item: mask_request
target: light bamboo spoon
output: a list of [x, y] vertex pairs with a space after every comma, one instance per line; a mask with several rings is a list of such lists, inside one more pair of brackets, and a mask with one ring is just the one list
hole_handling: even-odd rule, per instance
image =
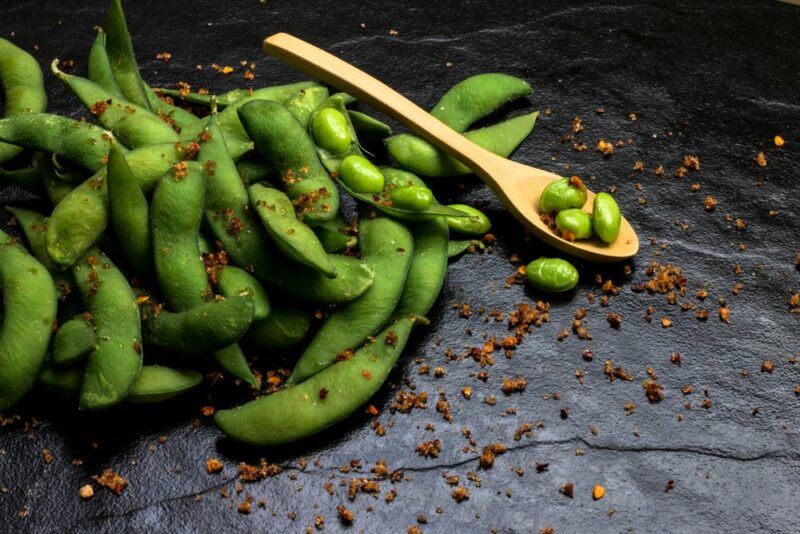
[[[588, 260], [600, 262], [614, 262], [631, 258], [637, 253], [639, 246], [637, 235], [627, 220], [623, 218], [618, 239], [613, 244], [607, 245], [596, 239], [570, 242], [557, 236], [540, 218], [539, 199], [544, 188], [553, 180], [561, 178], [561, 176], [500, 157], [471, 142], [383, 83], [344, 61], [306, 42], [286, 33], [277, 33], [264, 40], [265, 52], [296, 68], [357, 98], [403, 123], [416, 133], [465, 164], [486, 183], [518, 220], [544, 242], [566, 253]], [[589, 191], [586, 208], [590, 208], [595, 195]]]

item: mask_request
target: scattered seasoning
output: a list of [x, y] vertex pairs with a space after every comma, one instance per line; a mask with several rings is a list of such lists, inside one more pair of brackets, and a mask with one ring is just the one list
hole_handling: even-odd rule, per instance
[[91, 484], [86, 484], [79, 489], [79, 495], [82, 500], [87, 500], [91, 499], [94, 495], [94, 490]]
[[605, 157], [610, 157], [614, 151], [614, 147], [611, 143], [601, 139], [597, 141], [596, 150], [600, 152]]
[[355, 513], [342, 505], [337, 505], [336, 510], [339, 518], [342, 523], [347, 525], [352, 524], [355, 518]]
[[510, 394], [516, 392], [520, 392], [524, 391], [527, 387], [527, 380], [524, 378], [517, 377], [519, 378], [503, 378], [502, 389], [503, 393]]
[[572, 482], [568, 482], [568, 483], [563, 484], [560, 489], [560, 493], [570, 498], [574, 498], [574, 486]]
[[758, 166], [763, 168], [767, 166], [767, 160], [765, 155], [763, 152], [759, 152], [755, 157], [755, 161]]
[[119, 496], [128, 484], [128, 480], [110, 468], [106, 468], [101, 475], [93, 475], [92, 479], [101, 486], [104, 487], [110, 491], [115, 495]]
[[213, 458], [206, 461], [206, 469], [209, 474], [216, 474], [220, 473], [223, 469], [224, 465], [219, 459]]
[[764, 360], [762, 363], [761, 368], [761, 372], [764, 373], [769, 373], [771, 374], [774, 370], [775, 365], [772, 361], [768, 360]]
[[439, 439], [424, 442], [417, 446], [416, 449], [420, 456], [431, 458], [436, 458], [439, 456], [441, 449], [441, 443]]
[[599, 500], [603, 498], [606, 492], [605, 488], [601, 485], [597, 484], [595, 484], [592, 491], [592, 496], [595, 501]]
[[470, 493], [469, 489], [463, 486], [459, 486], [452, 490], [451, 495], [454, 500], [458, 503], [462, 502], [469, 499]]

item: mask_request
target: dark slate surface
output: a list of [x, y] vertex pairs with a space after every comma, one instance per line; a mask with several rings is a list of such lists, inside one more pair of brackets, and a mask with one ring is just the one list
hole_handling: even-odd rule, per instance
[[[439, 189], [441, 198], [487, 201], [498, 239], [493, 254], [465, 256], [452, 264], [430, 327], [418, 331], [391, 382], [408, 381], [429, 394], [428, 408], [405, 415], [388, 413], [389, 391], [375, 399], [388, 435], [377, 438], [368, 415], [360, 415], [309, 442], [277, 451], [248, 451], [227, 443], [207, 420], [192, 428], [207, 391], [167, 405], [77, 417], [68, 404], [42, 395], [17, 409], [35, 428], [12, 425], [0, 430], [0, 531], [304, 531], [320, 513], [329, 532], [341, 530], [334, 507], [341, 502], [357, 514], [352, 531], [403, 531], [424, 513], [426, 532], [534, 532], [549, 524], [558, 532], [625, 532], [798, 531], [797, 496], [800, 485], [800, 398], [792, 391], [800, 381], [800, 366], [789, 362], [800, 349], [800, 317], [789, 312], [790, 289], [800, 286], [794, 255], [800, 250], [797, 200], [800, 132], [800, 12], [796, 6], [771, 1], [591, 2], [424, 2], [318, 3], [280, 0], [176, 3], [148, 1], [127, 2], [129, 22], [146, 79], [164, 84], [190, 80], [220, 91], [244, 84], [239, 60], [256, 62], [256, 87], [301, 77], [259, 52], [260, 39], [275, 31], [290, 31], [350, 60], [427, 107], [452, 83], [478, 72], [503, 71], [531, 80], [535, 95], [514, 110], [550, 108], [515, 158], [527, 163], [584, 176], [597, 191], [616, 185], [618, 201], [641, 235], [642, 249], [628, 277], [621, 266], [581, 265], [583, 283], [572, 295], [552, 300], [551, 322], [532, 332], [510, 360], [497, 353], [486, 384], [474, 378], [480, 366], [469, 357], [447, 363], [443, 349], [480, 345], [485, 335], [505, 336], [506, 323], [484, 323], [476, 308], [506, 311], [541, 297], [517, 285], [503, 289], [513, 252], [526, 261], [551, 252], [524, 234], [486, 190], [472, 178]], [[94, 25], [104, 22], [105, 2], [19, 2], [4, 2], [0, 34], [30, 48], [45, 65], [55, 56], [76, 61], [75, 72], [83, 72]], [[678, 300], [711, 310], [705, 324], [659, 295], [631, 292], [653, 259], [680, 266], [688, 280], [688, 292]], [[402, 482], [380, 481], [381, 493], [398, 490], [393, 504], [362, 493], [351, 503], [341, 482], [364, 475], [380, 459], [405, 473]], [[90, 502], [80, 502], [77, 489], [105, 467], [116, 469], [131, 481], [119, 498], [103, 490]], [[234, 491], [237, 461], [256, 462], [260, 456], [286, 467], [284, 473]], [[592, 341], [555, 339], [579, 306], [587, 307]], [[80, 108], [65, 88], [47, 76], [52, 111], [77, 115]], [[623, 286], [605, 309], [585, 297], [589, 291], [599, 294], [596, 273]], [[650, 405], [641, 386], [649, 366], [655, 370], [667, 398]], [[478, 470], [480, 448], [498, 441], [509, 447], [490, 470]], [[576, 137], [590, 148], [580, 153], [561, 140], [576, 115], [582, 117], [586, 129]], [[606, 358], [624, 366], [636, 380], [609, 382], [602, 372]], [[672, 175], [686, 153], [699, 155], [702, 169], [679, 180]], [[457, 505], [442, 474], [458, 474], [471, 498]], [[502, 395], [501, 379], [518, 375], [528, 379], [526, 392]], [[442, 441], [440, 457], [420, 458], [414, 446], [435, 437]], [[599, 138], [626, 142], [606, 161], [593, 148]], [[433, 406], [442, 391], [452, 405], [454, 421], [447, 424]], [[249, 494], [267, 505], [243, 516], [234, 509]], [[415, 358], [446, 370], [444, 377], [420, 376]], [[532, 438], [512, 439], [519, 424], [541, 420]], [[205, 461], [214, 456], [226, 462], [223, 476], [206, 474]], [[604, 318], [610, 310], [624, 317], [620, 331], [611, 329]], [[462, 319], [451, 305], [466, 302], [474, 308], [472, 319]], [[209, 69], [210, 63], [238, 66], [227, 78]], [[713, 214], [703, 211], [703, 198], [711, 193], [720, 202]], [[730, 306], [730, 324], [717, 318], [720, 297]], [[590, 492], [595, 482], [607, 487], [607, 496], [595, 503]], [[353, 459], [362, 461], [360, 473], [339, 471]], [[558, 493], [565, 482], [575, 483], [573, 500]], [[757, 168], [753, 156], [764, 150], [769, 165]], [[759, 372], [765, 358], [776, 363], [773, 374]], [[7, 187], [0, 198], [18, 203], [17, 192]], [[747, 229], [739, 232], [727, 215], [747, 221]], [[173, 53], [168, 65], [154, 59], [162, 50]], [[701, 286], [710, 293], [704, 304], [693, 296]], [[776, 133], [787, 139], [783, 150], [771, 144]], [[471, 448], [461, 429], [469, 429], [479, 448]], [[642, 318], [648, 305], [655, 307], [651, 325]], [[672, 352], [682, 353], [681, 367], [668, 361]], [[462, 386], [472, 386], [472, 401], [460, 396]], [[233, 401], [217, 394], [212, 402], [220, 407]], [[593, 362], [580, 358], [587, 347], [596, 354]], [[42, 449], [52, 450], [53, 463], [43, 462]], [[575, 378], [576, 369], [587, 372], [584, 386]], [[672, 318], [673, 328], [661, 328], [662, 316]], [[318, 459], [299, 470], [298, 458]], [[549, 463], [547, 472], [536, 473], [535, 463]], [[466, 478], [469, 471], [481, 477], [480, 486]], [[644, 173], [632, 171], [635, 161], [644, 161]], [[492, 394], [498, 398], [495, 407], [481, 401]], [[623, 406], [630, 400], [637, 408], [627, 416]], [[702, 409], [705, 388], [713, 406]], [[683, 385], [693, 385], [694, 394], [681, 395]], [[667, 172], [662, 179], [653, 171], [661, 164]], [[701, 191], [689, 193], [691, 182], [701, 183]], [[332, 481], [333, 496], [322, 487]]]

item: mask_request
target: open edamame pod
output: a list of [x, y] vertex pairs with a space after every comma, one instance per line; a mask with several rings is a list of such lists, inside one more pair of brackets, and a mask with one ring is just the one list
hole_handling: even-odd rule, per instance
[[316, 148], [305, 129], [289, 111], [281, 103], [265, 100], [258, 100], [247, 103], [238, 110], [241, 121], [261, 156], [273, 165], [288, 195], [296, 205], [298, 213], [305, 223], [311, 226], [330, 220], [334, 217], [339, 208], [339, 198], [337, 189], [317, 156]]
[[0, 230], [0, 292], [3, 298], [2, 322], [0, 326], [0, 412], [17, 403], [33, 385], [48, 348], [56, 315], [57, 297], [52, 278], [46, 269], [20, 246]]
[[263, 397], [232, 409], [217, 411], [214, 416], [215, 423], [230, 438], [253, 446], [270, 446], [284, 444], [310, 436], [348, 417], [373, 396], [385, 381], [409, 339], [413, 325], [422, 319], [407, 317], [387, 326], [353, 354], [351, 358], [337, 362], [300, 384]]
[[241, 104], [244, 99], [257, 100], [272, 100], [283, 102], [295, 95], [300, 90], [313, 87], [323, 87], [318, 82], [310, 81], [304, 81], [291, 84], [253, 89], [235, 89], [218, 95], [204, 94], [173, 89], [157, 88], [157, 92], [171, 97], [180, 99], [191, 103], [210, 106], [212, 96], [216, 98], [216, 103], [220, 110], [236, 103]]
[[392, 131], [390, 126], [364, 113], [353, 110], [347, 110], [351, 124], [357, 133], [359, 139], [365, 141], [375, 141], [384, 139], [390, 135]]
[[314, 112], [329, 96], [329, 92], [327, 88], [323, 86], [314, 86], [301, 89], [296, 93], [285, 101], [285, 105], [287, 108], [301, 124], [307, 127]]
[[246, 333], [252, 322], [254, 306], [251, 297], [236, 296], [202, 303], [182, 312], [168, 311], [148, 297], [147, 300], [139, 299], [142, 318], [142, 330], [144, 343], [168, 348], [183, 354], [205, 354], [225, 347], [237, 341]]
[[51, 350], [50, 365], [57, 367], [67, 367], [84, 359], [98, 347], [93, 323], [83, 318], [75, 318], [61, 325], [54, 335]]
[[[45, 111], [47, 99], [45, 94], [42, 71], [35, 58], [6, 39], [0, 38], [0, 81], [4, 95], [4, 116], [8, 117], [25, 113], [39, 113]], [[9, 161], [21, 153], [24, 148], [6, 143], [0, 143], [0, 165]]]
[[298, 220], [292, 202], [287, 195], [276, 189], [259, 184], [255, 184], [249, 188], [252, 209], [257, 213], [266, 229], [281, 252], [293, 261], [306, 265], [330, 278], [335, 278], [337, 273], [328, 255], [317, 237], [309, 227]]
[[269, 316], [265, 319], [252, 324], [245, 337], [245, 343], [261, 350], [276, 350], [290, 348], [300, 343], [308, 333], [311, 324], [309, 313], [299, 307], [290, 305], [277, 305], [272, 308]]
[[372, 287], [358, 299], [335, 309], [316, 334], [298, 361], [287, 383], [294, 384], [300, 383], [334, 363], [339, 355], [358, 347], [385, 324], [400, 299], [414, 255], [414, 237], [403, 223], [384, 216], [377, 216], [368, 209], [363, 209], [359, 224], [362, 259], [377, 274]]
[[72, 272], [87, 309], [91, 312], [97, 340], [97, 348], [90, 354], [81, 388], [79, 406], [83, 409], [101, 409], [110, 407], [123, 400], [127, 396], [139, 374], [142, 364], [142, 345], [139, 313], [134, 294], [125, 277], [103, 253], [94, 247], [73, 267]]
[[253, 320], [262, 320], [268, 317], [271, 309], [270, 302], [267, 294], [257, 279], [256, 279], [245, 270], [235, 266], [227, 265], [216, 271], [216, 285], [222, 295], [227, 298], [240, 297], [238, 296], [249, 298], [253, 303], [254, 307], [253, 316]]
[[317, 148], [320, 160], [330, 174], [337, 174], [342, 161], [349, 155], [363, 155], [358, 145], [357, 134], [350, 121], [349, 115], [345, 105], [345, 100], [340, 92], [326, 99], [313, 113], [308, 122], [309, 133]]

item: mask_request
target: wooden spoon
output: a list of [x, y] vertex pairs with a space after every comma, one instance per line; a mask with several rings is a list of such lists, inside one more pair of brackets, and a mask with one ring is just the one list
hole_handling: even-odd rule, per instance
[[[613, 244], [605, 244], [597, 239], [570, 242], [556, 235], [540, 218], [539, 199], [543, 190], [551, 181], [563, 177], [553, 173], [525, 165], [500, 157], [473, 143], [441, 122], [390, 87], [346, 62], [304, 41], [286, 33], [277, 33], [264, 40], [265, 52], [296, 68], [357, 98], [403, 123], [416, 133], [465, 164], [484, 181], [518, 220], [544, 242], [566, 253], [588, 260], [600, 262], [612, 262], [634, 257], [639, 247], [637, 235], [627, 220], [623, 217], [619, 236]], [[591, 208], [595, 194], [588, 192], [587, 208]]]

